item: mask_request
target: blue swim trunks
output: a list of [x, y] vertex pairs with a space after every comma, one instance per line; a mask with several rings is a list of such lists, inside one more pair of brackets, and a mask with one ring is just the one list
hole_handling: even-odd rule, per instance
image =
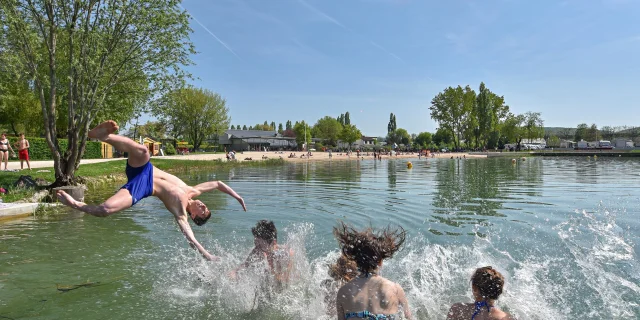
[[130, 193], [132, 197], [132, 206], [141, 200], [153, 194], [153, 166], [150, 161], [140, 167], [131, 167], [127, 162], [126, 170], [125, 170], [128, 180], [126, 184], [121, 187], [121, 189], [127, 189]]

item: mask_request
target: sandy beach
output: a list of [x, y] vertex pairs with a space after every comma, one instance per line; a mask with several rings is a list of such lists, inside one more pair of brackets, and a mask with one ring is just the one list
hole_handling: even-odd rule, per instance
[[[345, 153], [333, 152], [331, 159], [328, 152], [313, 152], [311, 157], [307, 158], [301, 158], [300, 156], [306, 154], [303, 152], [259, 152], [245, 152], [236, 154], [236, 161], [248, 161], [249, 157], [253, 161], [262, 161], [264, 156], [267, 159], [277, 159], [281, 157], [288, 162], [325, 161], [358, 160], [356, 153], [352, 153], [350, 156]], [[212, 160], [221, 159], [226, 162], [226, 154], [195, 154], [191, 155], [183, 155], [159, 157], [157, 158], [171, 159], [194, 160]], [[453, 157], [470, 158], [486, 158], [486, 155], [471, 155], [467, 153], [442, 153], [435, 155], [435, 158], [449, 158]], [[418, 153], [409, 153], [395, 156], [382, 155], [382, 159], [418, 159]], [[361, 153], [360, 160], [365, 159], [373, 160], [373, 153]], [[288, 158], [293, 153], [296, 158]]]
[[[248, 161], [244, 159], [250, 158], [254, 161], [262, 161], [264, 156], [268, 159], [277, 159], [281, 157], [285, 160], [289, 162], [326, 161], [358, 160], [356, 153], [352, 153], [350, 157], [344, 153], [332, 153], [332, 157], [329, 159], [329, 153], [325, 152], [313, 152], [311, 158], [299, 158], [305, 152], [286, 152], [282, 153], [270, 152], [245, 152], [236, 154], [236, 161]], [[192, 160], [215, 160], [219, 159], [226, 161], [226, 154], [193, 154], [191, 155], [157, 156], [150, 159], [169, 159]], [[486, 155], [471, 155], [467, 153], [444, 153], [440, 154], [436, 154], [434, 158], [449, 158], [453, 157], [480, 158], [486, 158]], [[31, 161], [31, 168], [35, 169], [46, 168], [53, 168], [53, 160], [45, 160], [43, 161]], [[409, 153], [396, 156], [383, 155], [381, 159], [418, 159], [417, 153]], [[112, 159], [82, 159], [81, 164], [99, 163], [101, 162], [123, 160], [123, 158], [114, 158]], [[12, 161], [8, 163], [8, 170], [20, 170], [20, 163], [16, 161]], [[372, 153], [362, 153], [360, 160], [374, 159]], [[296, 158], [288, 158], [291, 153], [295, 154]], [[24, 166], [26, 171], [26, 167], [26, 162]], [[4, 169], [4, 163], [1, 168]]]

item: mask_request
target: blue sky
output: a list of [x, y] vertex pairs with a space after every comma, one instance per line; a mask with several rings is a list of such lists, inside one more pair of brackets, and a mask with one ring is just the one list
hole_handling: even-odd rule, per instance
[[513, 112], [540, 111], [547, 126], [573, 126], [582, 122], [604, 125], [640, 125], [640, 2], [633, 0], [482, 0], [449, 0], [445, 1], [403, 0], [184, 0], [182, 5], [198, 21], [192, 20], [192, 39], [199, 54], [192, 57], [197, 65], [187, 68], [198, 78], [192, 83], [219, 93], [226, 98], [233, 124], [250, 125], [267, 121], [305, 120], [312, 123], [326, 115], [336, 117], [348, 110], [352, 121], [366, 135], [385, 135], [390, 112], [396, 114], [398, 126], [412, 133], [435, 130], [437, 124], [430, 119], [428, 107], [433, 96], [448, 86], [470, 85], [476, 89], [482, 80], [493, 91], [505, 97]]

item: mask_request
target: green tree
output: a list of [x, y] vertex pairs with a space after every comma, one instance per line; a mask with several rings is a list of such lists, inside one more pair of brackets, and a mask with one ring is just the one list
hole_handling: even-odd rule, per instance
[[488, 137], [489, 132], [491, 131], [494, 125], [492, 114], [492, 100], [491, 102], [492, 95], [491, 91], [487, 88], [483, 82], [481, 82], [477, 96], [477, 107], [476, 112], [478, 127], [478, 134], [485, 142]]
[[235, 126], [233, 125], [231, 125], [230, 130], [235, 130]]
[[573, 130], [572, 128], [562, 128], [556, 132], [559, 138], [567, 140], [572, 139], [574, 139], [574, 135]]
[[616, 133], [613, 127], [609, 126], [603, 126], [600, 131], [601, 135], [604, 140], [608, 140], [610, 141], [614, 139], [615, 137], [615, 133]]
[[293, 126], [292, 128], [292, 124], [290, 120], [289, 119], [286, 123], [285, 131], [286, 130], [292, 130]]
[[462, 134], [462, 130], [464, 129], [463, 123], [464, 119], [468, 118], [468, 114], [473, 110], [469, 110], [469, 105], [465, 103], [465, 93], [462, 87], [459, 86], [456, 88], [449, 87], [432, 99], [432, 105], [429, 109], [431, 110], [431, 117], [439, 123], [440, 129], [444, 130], [450, 134], [455, 147], [459, 148], [459, 138]]
[[[188, 55], [196, 53], [189, 39], [188, 14], [174, 1], [150, 0], [141, 5], [139, 1], [126, 0], [118, 1], [69, 1], [55, 0], [41, 1], [19, 0], [1, 0], [0, 5], [3, 32], [7, 32], [8, 47], [16, 51], [21, 66], [25, 66], [39, 101], [42, 112], [45, 138], [52, 153], [56, 180], [52, 186], [67, 185], [75, 182], [75, 172], [85, 151], [88, 130], [98, 122], [110, 118], [117, 120], [131, 119], [136, 108], [144, 104], [150, 97], [181, 84], [187, 74], [181, 67], [191, 63]], [[64, 150], [58, 140], [58, 114], [65, 112], [66, 118], [65, 132], [68, 143]]]
[[167, 137], [166, 133], [168, 131], [165, 123], [158, 121], [154, 122], [148, 121], [143, 125], [141, 125], [136, 128], [136, 135], [141, 136], [154, 137], [152, 138], [162, 139]]
[[418, 145], [419, 147], [426, 148], [432, 143], [432, 134], [428, 132], [422, 132], [418, 134], [414, 140], [414, 143]]
[[205, 89], [190, 87], [186, 87], [168, 93], [154, 109], [157, 115], [162, 119], [172, 128], [172, 132], [183, 132], [194, 149], [199, 149], [204, 140], [212, 136], [216, 138], [223, 133], [225, 129], [229, 126], [230, 120], [225, 99], [218, 94]]
[[591, 125], [587, 131], [587, 139], [584, 140], [593, 141], [598, 141], [599, 139], [599, 131], [596, 124], [595, 123]]
[[519, 115], [509, 114], [505, 120], [503, 126], [502, 133], [503, 135], [509, 143], [516, 143], [517, 145], [516, 149], [519, 150], [521, 149], [521, 143], [524, 136], [524, 128], [525, 118], [523, 115]]
[[301, 148], [303, 145], [311, 142], [311, 128], [305, 121], [297, 122], [297, 120], [293, 128], [293, 133], [295, 134], [296, 142]]
[[546, 145], [550, 147], [554, 147], [555, 148], [560, 147], [560, 138], [557, 136], [552, 134], [549, 137], [546, 141]]
[[348, 144], [350, 149], [354, 142], [358, 140], [359, 139], [361, 139], [362, 135], [359, 129], [354, 125], [349, 124], [345, 124], [342, 129], [342, 130], [340, 134], [340, 140]]
[[524, 124], [523, 122], [524, 137], [530, 142], [536, 139], [542, 138], [544, 134], [544, 122], [541, 117], [541, 113], [537, 112], [526, 112], [524, 115]]
[[351, 124], [350, 121], [350, 116], [349, 112], [346, 112], [344, 115], [344, 123], [345, 125], [349, 125]]
[[243, 125], [242, 130], [248, 130], [247, 126], [245, 125]]
[[578, 124], [574, 136], [576, 142], [583, 140], [587, 140], [588, 138], [588, 132], [587, 132], [589, 127], [588, 126], [586, 123], [580, 123], [582, 124]]
[[0, 94], [0, 125], [6, 125], [16, 137], [21, 131], [30, 136], [40, 136], [43, 130], [42, 119], [42, 111], [38, 99], [26, 79], [21, 79], [13, 76], [11, 79], [0, 79], [0, 81], [5, 81], [4, 90]]
[[323, 139], [325, 145], [335, 146], [343, 127], [337, 120], [330, 116], [326, 116], [318, 120], [314, 126], [313, 129], [314, 136], [317, 138]]
[[272, 131], [276, 131], [276, 126], [275, 122], [272, 121], [270, 125], [270, 130]]
[[479, 146], [480, 142], [480, 134], [477, 113], [477, 97], [475, 91], [469, 86], [464, 87], [463, 100], [463, 108], [465, 112], [463, 113], [462, 126], [462, 135], [466, 142], [467, 147], [472, 147], [472, 142], [475, 147]]
[[278, 133], [281, 134], [284, 132], [283, 125], [282, 123], [279, 123], [278, 128]]
[[393, 132], [397, 129], [396, 118], [394, 114], [392, 112], [390, 115], [390, 119], [388, 125], [388, 133], [392, 133]]
[[340, 126], [344, 126], [345, 124], [345, 116], [346, 115], [342, 114], [338, 117], [337, 116], [337, 121], [342, 125]]
[[450, 143], [451, 145], [452, 139], [452, 137], [448, 131], [444, 129], [440, 128], [438, 128], [432, 139], [434, 144], [441, 148], [444, 147], [448, 147]]

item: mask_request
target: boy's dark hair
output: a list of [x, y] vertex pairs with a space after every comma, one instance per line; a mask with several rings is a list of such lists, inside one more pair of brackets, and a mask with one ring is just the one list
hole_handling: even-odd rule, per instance
[[19, 132], [19, 136], [24, 136], [25, 134], [21, 132], [20, 134]]
[[192, 219], [196, 225], [201, 226], [205, 224], [209, 219], [211, 217], [211, 213], [209, 213], [209, 214], [206, 218], [202, 218], [198, 216]]
[[471, 279], [472, 284], [479, 292], [482, 297], [486, 299], [496, 300], [502, 294], [503, 290], [504, 282], [504, 278], [498, 271], [494, 269], [490, 266], [480, 268], [476, 269]]
[[254, 237], [259, 238], [265, 240], [269, 242], [277, 241], [277, 230], [273, 221], [265, 220], [259, 220], [256, 226], [252, 228], [252, 233]]
[[378, 267], [380, 262], [393, 256], [400, 248], [404, 243], [406, 234], [405, 230], [401, 227], [393, 229], [389, 226], [380, 231], [375, 231], [371, 228], [368, 228], [363, 231], [358, 231], [342, 222], [340, 227], [334, 227], [334, 234], [344, 255], [348, 258], [355, 261], [358, 267], [361, 272], [372, 272]]

